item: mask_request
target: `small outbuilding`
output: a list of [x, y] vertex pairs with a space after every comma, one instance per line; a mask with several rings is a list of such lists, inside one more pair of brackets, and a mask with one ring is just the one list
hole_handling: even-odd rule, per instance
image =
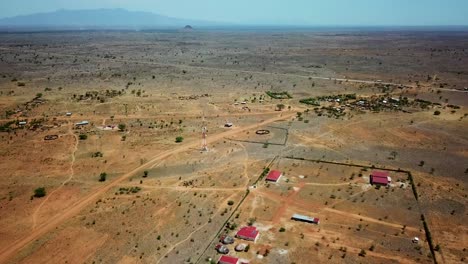
[[227, 254], [229, 253], [229, 249], [225, 246], [221, 244], [219, 244], [215, 246], [215, 250], [216, 249], [218, 253], [223, 254]]
[[89, 124], [89, 121], [82, 121], [75, 124], [77, 126], [84, 126]]
[[274, 182], [278, 182], [279, 180], [283, 175], [280, 171], [275, 170], [271, 170], [273, 171], [270, 171], [266, 179], [266, 181]]
[[388, 186], [391, 181], [391, 179], [389, 176], [389, 172], [385, 171], [373, 171], [370, 176], [370, 183], [373, 185]]
[[234, 238], [231, 237], [226, 235], [222, 235], [220, 238], [220, 242], [222, 242], [224, 244], [233, 244], [234, 242]]
[[218, 264], [239, 264], [239, 259], [231, 256], [221, 256], [219, 260], [218, 259]]
[[320, 221], [319, 218], [315, 218], [298, 214], [294, 214], [291, 218], [293, 220], [304, 222], [316, 224], [319, 224]]
[[247, 227], [243, 227], [236, 233], [236, 237], [239, 238], [246, 240], [255, 242], [258, 239], [259, 235], [259, 231], [253, 226], [245, 226]]
[[240, 252], [245, 250], [247, 246], [247, 244], [241, 243], [239, 244], [235, 247], [236, 252], [237, 251]]

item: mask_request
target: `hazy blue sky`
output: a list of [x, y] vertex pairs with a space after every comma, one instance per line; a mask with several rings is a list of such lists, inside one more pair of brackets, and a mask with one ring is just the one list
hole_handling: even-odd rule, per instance
[[275, 24], [318, 25], [468, 25], [468, 0], [0, 0], [0, 17], [6, 17], [39, 12], [45, 12], [63, 9], [123, 8], [138, 11], [149, 11], [160, 14], [174, 17], [246, 24]]

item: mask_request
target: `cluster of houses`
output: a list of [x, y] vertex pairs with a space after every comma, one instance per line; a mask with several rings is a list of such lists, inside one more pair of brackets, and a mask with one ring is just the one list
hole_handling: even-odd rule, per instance
[[[370, 175], [370, 184], [375, 185], [385, 186], [389, 186], [391, 184], [392, 180], [388, 171], [372, 171]], [[267, 176], [265, 181], [272, 182], [279, 182], [279, 181], [283, 175], [283, 173], [277, 170], [271, 170]]]
[[[221, 244], [216, 245], [215, 249], [221, 254], [225, 254], [218, 259], [218, 264], [248, 264], [249, 262], [248, 260], [242, 259], [227, 255], [224, 255], [229, 253], [228, 244], [233, 244], [235, 241], [235, 239], [226, 235], [222, 235], [220, 239]], [[254, 226], [246, 226], [239, 229], [236, 234], [235, 237], [239, 239], [242, 239], [247, 241], [256, 242], [260, 234], [259, 230]], [[235, 249], [237, 251], [244, 251], [248, 245], [241, 243], [236, 246]]]
[[[222, 235], [220, 239], [221, 244], [216, 245], [215, 249], [221, 254], [224, 254], [218, 259], [218, 264], [246, 264], [250, 262], [236, 257], [227, 255], [229, 252], [227, 245], [235, 243], [235, 239], [226, 235]], [[235, 236], [237, 238], [249, 241], [256, 242], [259, 236], [259, 230], [254, 226], [245, 226], [238, 230]], [[392, 180], [390, 176], [388, 171], [372, 171], [370, 177], [370, 184], [374, 185], [385, 186], [389, 186]], [[314, 224], [318, 225], [320, 222], [319, 218], [312, 217], [300, 214], [292, 214], [291, 220]], [[273, 182], [277, 183], [283, 175], [282, 171], [275, 170], [271, 170], [267, 176], [265, 180], [268, 182]], [[244, 251], [247, 245], [245, 244], [238, 244], [235, 248], [236, 251]]]

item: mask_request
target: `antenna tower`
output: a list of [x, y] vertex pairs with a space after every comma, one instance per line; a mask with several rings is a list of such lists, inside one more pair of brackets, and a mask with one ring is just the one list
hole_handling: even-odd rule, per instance
[[204, 113], [203, 114], [203, 119], [202, 136], [202, 149], [200, 150], [204, 151], [208, 151], [207, 140], [206, 141], [207, 135], [207, 129], [205, 124], [205, 120]]

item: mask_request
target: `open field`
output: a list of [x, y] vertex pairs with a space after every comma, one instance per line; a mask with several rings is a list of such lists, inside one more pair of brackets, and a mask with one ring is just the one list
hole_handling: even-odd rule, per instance
[[[208, 257], [216, 261], [220, 256], [214, 249], [220, 234], [234, 235], [238, 228], [250, 222], [260, 230], [260, 237], [247, 252], [235, 252], [231, 244], [229, 254], [247, 259], [252, 263], [464, 263], [468, 257], [467, 195], [468, 157], [468, 92], [463, 91], [468, 84], [468, 32], [364, 32], [359, 33], [293, 32], [124, 32], [71, 32], [0, 34], [0, 263], [208, 263]], [[390, 171], [393, 180], [390, 188], [370, 186], [369, 177], [374, 167]], [[261, 176], [265, 168], [282, 171], [284, 175], [278, 183], [267, 183]], [[290, 221], [294, 212], [320, 218], [320, 225]], [[202, 152], [202, 126], [207, 128], [208, 152]], [[45, 188], [45, 197], [34, 192], [39, 187]], [[420, 243], [411, 243], [414, 237], [420, 237]]]

